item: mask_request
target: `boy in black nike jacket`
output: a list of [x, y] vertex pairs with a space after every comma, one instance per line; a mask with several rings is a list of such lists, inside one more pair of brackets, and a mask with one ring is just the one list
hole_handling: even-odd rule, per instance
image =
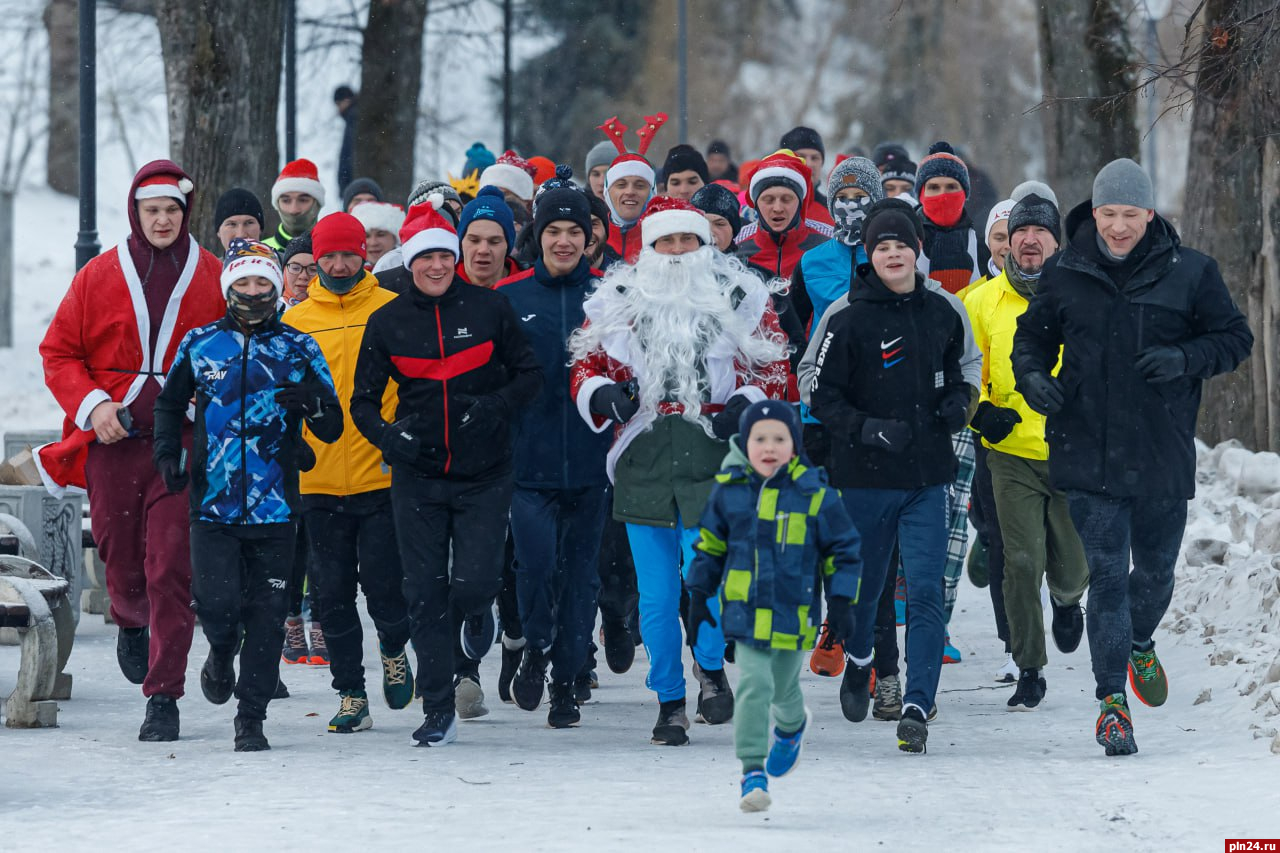
[[[915, 268], [923, 231], [919, 218], [906, 203], [888, 198], [869, 209], [862, 230], [871, 263], [859, 265], [846, 305], [838, 303], [827, 313], [825, 334], [812, 340], [805, 360], [815, 360], [815, 372], [808, 392], [810, 408], [832, 433], [830, 469], [832, 483], [841, 489], [848, 513], [862, 537], [864, 591], [882, 588], [896, 540], [908, 583], [907, 656], [911, 664], [898, 736], [900, 749], [923, 753], [927, 736], [926, 718], [932, 708], [940, 674], [944, 635], [942, 579], [947, 538], [947, 486], [954, 480], [957, 464], [950, 436], [966, 425], [971, 391], [960, 370], [965, 338], [961, 318], [943, 296], [928, 289]], [[864, 594], [855, 608], [855, 630], [844, 646], [849, 661], [841, 688], [842, 711], [853, 722], [866, 718], [878, 595]]]

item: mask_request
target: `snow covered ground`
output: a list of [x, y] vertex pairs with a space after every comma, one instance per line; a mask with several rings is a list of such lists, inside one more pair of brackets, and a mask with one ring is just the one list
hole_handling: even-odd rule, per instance
[[[75, 678], [74, 699], [62, 704], [58, 730], [0, 731], [0, 847], [17, 850], [278, 849], [292, 844], [323, 850], [427, 844], [438, 850], [765, 850], [838, 845], [839, 849], [1084, 850], [1110, 845], [1133, 850], [1211, 850], [1228, 837], [1276, 837], [1280, 759], [1270, 749], [1275, 719], [1276, 574], [1267, 555], [1246, 556], [1248, 540], [1232, 534], [1222, 569], [1181, 569], [1174, 610], [1156, 639], [1172, 683], [1164, 708], [1133, 707], [1139, 755], [1107, 759], [1092, 738], [1096, 708], [1086, 648], [1066, 658], [1052, 652], [1046, 702], [1034, 713], [1008, 713], [1004, 706], [1011, 689], [990, 680], [1002, 660], [986, 591], [964, 584], [952, 628], [965, 661], [944, 668], [937, 719], [926, 756], [897, 752], [893, 724], [871, 720], [854, 726], [840, 716], [836, 680], [804, 674], [803, 687], [816, 721], [797, 772], [772, 784], [774, 807], [762, 816], [739, 813], [731, 728], [696, 725], [687, 748], [660, 748], [647, 743], [657, 705], [643, 685], [645, 657], [623, 677], [601, 670], [602, 684], [576, 730], [545, 729], [545, 708], [529, 714], [495, 699], [496, 652], [481, 667], [491, 715], [461, 724], [459, 742], [437, 750], [410, 747], [410, 734], [422, 718], [412, 709], [394, 712], [374, 698], [372, 731], [346, 736], [327, 734], [325, 724], [337, 707], [325, 668], [285, 667], [292, 698], [273, 703], [266, 729], [273, 751], [248, 755], [231, 752], [233, 705], [215, 707], [202, 700], [196, 679], [207, 648], [197, 629], [182, 709], [183, 738], [175, 744], [142, 744], [135, 739], [145, 702], [115, 667], [113, 627], [85, 615], [69, 667]], [[1223, 504], [1256, 513], [1260, 508], [1222, 479], [1209, 484], [1193, 508], [1188, 540], [1230, 534], [1229, 521], [1213, 521]], [[12, 688], [18, 650], [0, 646], [0, 696]], [[1266, 590], [1259, 563], [1271, 571]], [[377, 659], [369, 641], [365, 661]]]

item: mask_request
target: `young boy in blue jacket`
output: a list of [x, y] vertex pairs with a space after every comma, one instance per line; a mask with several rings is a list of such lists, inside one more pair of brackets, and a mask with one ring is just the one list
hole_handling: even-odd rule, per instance
[[[343, 418], [327, 363], [315, 339], [277, 320], [283, 273], [274, 251], [264, 243], [236, 238], [229, 247], [220, 280], [229, 308], [224, 319], [190, 331], [181, 342], [155, 407], [153, 461], [170, 493], [181, 491], [190, 479], [192, 598], [211, 651], [200, 675], [203, 694], [213, 704], [225, 704], [234, 693], [239, 701], [234, 723], [236, 752], [270, 749], [261, 729], [267, 707], [276, 692], [300, 505], [297, 472], [316, 461], [300, 435], [302, 419], [318, 439], [330, 444], [342, 434]], [[180, 441], [181, 424], [194, 397], [195, 429], [189, 476]], [[239, 649], [240, 677], [233, 667]]]
[[[824, 469], [808, 467], [803, 456], [799, 420], [792, 406], [768, 399], [751, 405], [740, 418], [739, 429], [702, 517], [694, 561], [686, 577], [689, 594], [689, 643], [694, 644], [701, 624], [717, 625], [707, 599], [719, 594], [725, 638], [735, 640], [740, 674], [734, 706], [735, 749], [743, 768], [740, 805], [743, 811], [763, 811], [770, 805], [766, 776], [782, 776], [794, 769], [811, 715], [800, 692], [799, 671], [821, 624], [821, 598], [825, 578], [828, 598], [828, 629], [841, 641], [853, 631], [852, 603], [858, 600], [861, 572], [858, 536], [835, 488], [829, 486]], [[770, 711], [775, 725], [770, 734]]]

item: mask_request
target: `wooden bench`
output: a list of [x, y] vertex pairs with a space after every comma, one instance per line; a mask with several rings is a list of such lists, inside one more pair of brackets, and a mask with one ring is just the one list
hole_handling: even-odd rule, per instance
[[21, 656], [16, 686], [4, 705], [5, 725], [12, 728], [56, 727], [57, 723], [57, 700], [70, 698], [72, 677], [63, 671], [72, 648], [75, 627], [68, 583], [25, 557], [3, 554], [0, 558], [0, 627], [16, 629], [20, 638]]

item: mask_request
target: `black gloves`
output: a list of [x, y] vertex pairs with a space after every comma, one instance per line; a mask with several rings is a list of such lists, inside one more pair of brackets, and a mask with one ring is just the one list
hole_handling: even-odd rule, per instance
[[296, 436], [295, 457], [295, 462], [300, 472], [308, 472], [312, 470], [317, 463], [317, 458], [314, 451], [306, 440], [300, 435]]
[[320, 414], [322, 409], [320, 396], [306, 386], [292, 381], [284, 381], [279, 383], [275, 395], [276, 400], [289, 414], [305, 418], [312, 418]]
[[854, 616], [851, 599], [843, 596], [831, 596], [828, 601], [827, 626], [830, 636], [837, 642], [844, 644], [851, 638], [854, 630]]
[[912, 436], [910, 426], [901, 420], [875, 418], [867, 417], [864, 422], [861, 432], [861, 440], [863, 444], [893, 453], [901, 453], [911, 441]]
[[952, 434], [956, 433], [965, 427], [968, 421], [968, 404], [970, 399], [967, 387], [946, 393], [939, 402], [936, 414]]
[[971, 422], [972, 427], [977, 430], [985, 440], [992, 444], [999, 443], [1010, 435], [1015, 425], [1022, 422], [1022, 417], [1015, 409], [1003, 407], [998, 407], [988, 401], [984, 401], [979, 404]]
[[498, 395], [484, 395], [476, 398], [460, 394], [455, 397], [456, 402], [463, 407], [463, 413], [459, 425], [459, 430], [469, 430], [479, 423], [483, 423], [487, 427], [492, 428], [498, 421], [506, 416], [507, 410], [505, 402]]
[[688, 645], [692, 647], [696, 645], [701, 626], [704, 622], [714, 628], [718, 623], [709, 606], [709, 597], [695, 590], [689, 590], [689, 602], [686, 629]]
[[411, 464], [416, 462], [421, 451], [421, 441], [411, 430], [417, 416], [411, 415], [387, 427], [384, 432], [380, 448], [388, 464], [393, 465], [402, 463]]
[[713, 416], [711, 422], [713, 432], [718, 439], [726, 441], [737, 433], [742, 413], [750, 406], [750, 401], [743, 395], [736, 395], [729, 398], [721, 412]]
[[1137, 354], [1135, 366], [1147, 381], [1155, 383], [1167, 382], [1186, 375], [1187, 367], [1187, 358], [1185, 352], [1178, 346], [1169, 345], [1150, 347]]
[[637, 388], [635, 381], [631, 380], [626, 383], [615, 383], [603, 386], [594, 392], [589, 402], [589, 410], [600, 417], [613, 420], [621, 424], [628, 422], [639, 411], [639, 404], [636, 398]]
[[178, 459], [171, 457], [166, 457], [156, 460], [155, 465], [165, 485], [167, 491], [172, 494], [176, 494], [185, 489], [189, 481], [189, 475], [180, 467]]
[[1031, 409], [1045, 415], [1052, 415], [1061, 410], [1065, 400], [1064, 390], [1060, 381], [1046, 372], [1034, 371], [1024, 375], [1017, 385]]

